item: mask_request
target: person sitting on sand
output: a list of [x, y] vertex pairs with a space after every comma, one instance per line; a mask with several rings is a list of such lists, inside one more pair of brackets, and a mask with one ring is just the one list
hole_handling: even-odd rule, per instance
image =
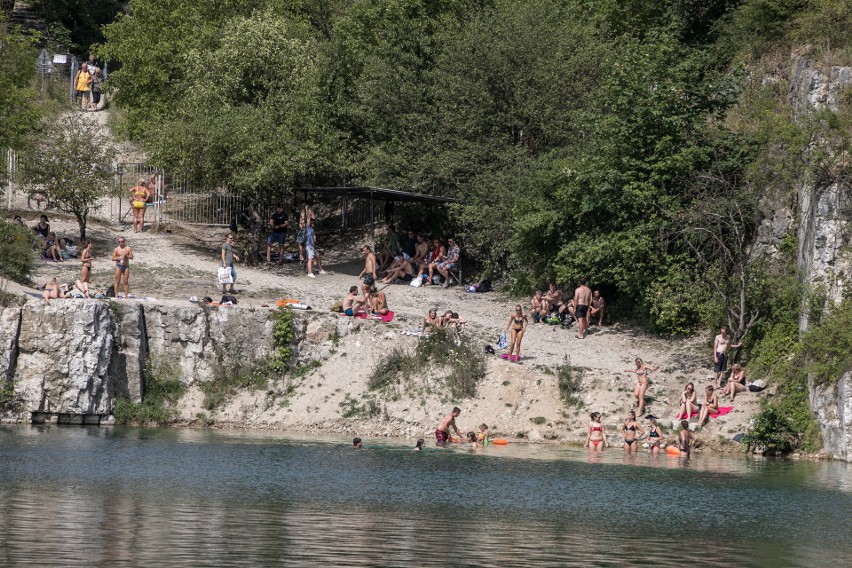
[[689, 424], [687, 420], [682, 420], [680, 424], [682, 428], [678, 435], [678, 448], [682, 457], [689, 457], [691, 452], [691, 445], [692, 435], [689, 429]]
[[545, 305], [545, 315], [547, 316], [558, 310], [562, 303], [562, 293], [555, 283], [551, 282], [549, 285], [548, 292], [544, 295]]
[[46, 258], [51, 259], [55, 262], [63, 262], [62, 254], [58, 244], [58, 240], [55, 233], [51, 232], [45, 240], [45, 247], [42, 255]]
[[624, 451], [627, 453], [636, 453], [639, 445], [638, 442], [642, 435], [644, 435], [644, 431], [640, 423], [636, 421], [636, 415], [634, 411], [629, 411], [627, 419], [622, 425], [621, 430], [622, 435], [624, 438]]
[[589, 319], [591, 324], [597, 322], [597, 326], [603, 326], [605, 311], [605, 300], [601, 295], [599, 290], [594, 290], [590, 306]]
[[588, 431], [587, 440], [584, 446], [589, 448], [593, 451], [602, 452], [605, 447], [608, 447], [604, 426], [601, 421], [602, 414], [598, 412], [591, 413], [591, 420]]
[[403, 257], [399, 257], [389, 266], [385, 277], [380, 281], [384, 284], [389, 284], [398, 279], [407, 282], [411, 282], [415, 276], [414, 266], [412, 265], [411, 261]]
[[738, 364], [734, 364], [732, 368], [732, 372], [724, 389], [722, 394], [729, 397], [730, 402], [734, 402], [735, 397], [737, 393], [747, 391], [745, 370]]
[[546, 308], [546, 301], [542, 294], [541, 290], [536, 290], [536, 291], [531, 301], [531, 312], [533, 323], [538, 323], [547, 315]]
[[351, 317], [360, 311], [363, 307], [364, 299], [358, 296], [358, 286], [351, 286], [348, 293], [344, 298], [342, 304], [342, 310], [344, 314]]
[[461, 332], [467, 322], [466, 320], [461, 319], [458, 313], [447, 310], [440, 318], [442, 327], [457, 332]]
[[386, 267], [391, 264], [393, 260], [403, 256], [400, 237], [398, 233], [396, 232], [394, 224], [388, 224], [387, 233], [387, 238], [388, 240], [386, 250], [377, 256], [378, 265], [382, 267]]
[[691, 382], [686, 385], [681, 397], [681, 402], [678, 416], [682, 416], [684, 419], [689, 420], [693, 412], [697, 410], [697, 397], [695, 392], [693, 383]]
[[424, 439], [420, 438], [422, 439], [418, 439], [414, 448], [415, 451], [422, 451], [424, 448], [425, 443]]
[[652, 367], [648, 364], [643, 362], [641, 358], [635, 358], [635, 369], [628, 369], [624, 372], [631, 372], [636, 374], [638, 381], [633, 394], [637, 401], [638, 407], [638, 415], [642, 415], [645, 407], [644, 396], [648, 386], [648, 372], [657, 371], [659, 367]]
[[459, 416], [461, 412], [461, 408], [454, 407], [450, 413], [441, 419], [435, 432], [436, 440], [436, 446], [443, 447], [449, 442], [450, 432], [450, 427], [454, 430], [457, 436], [461, 437], [461, 434], [455, 422], [455, 418]]
[[477, 439], [483, 446], [487, 446], [490, 441], [490, 435], [489, 430], [487, 425], [483, 423], [479, 426], [479, 431], [477, 434]]
[[568, 320], [568, 324], [576, 320], [574, 305], [574, 299], [569, 299], [568, 301], [564, 301], [558, 310], [558, 316], [562, 324], [565, 324], [567, 318], [571, 318]]
[[700, 411], [698, 425], [703, 426], [708, 421], [710, 416], [718, 414], [719, 408], [718, 397], [713, 386], [706, 386], [705, 393], [705, 400]]
[[661, 433], [655, 419], [651, 418], [648, 433], [648, 451], [653, 455], [659, 455], [662, 438]]
[[362, 447], [362, 441], [360, 437], [357, 437], [353, 438], [353, 447], [357, 449], [363, 448]]
[[42, 296], [46, 304], [50, 305], [50, 299], [55, 299], [66, 298], [68, 295], [67, 285], [65, 284], [59, 285], [55, 276], [49, 283], [45, 285]]
[[437, 314], [437, 310], [433, 308], [429, 310], [428, 315], [424, 318], [423, 323], [422, 335], [427, 336], [432, 329], [437, 329], [442, 327], [442, 319]]
[[388, 314], [389, 310], [385, 293], [377, 290], [374, 284], [370, 290], [370, 307], [373, 315], [377, 315], [384, 316]]
[[521, 358], [520, 352], [521, 342], [528, 323], [528, 319], [520, 305], [516, 305], [515, 312], [511, 315], [508, 323], [505, 329], [504, 333], [511, 331], [509, 347], [509, 361], [520, 362]]

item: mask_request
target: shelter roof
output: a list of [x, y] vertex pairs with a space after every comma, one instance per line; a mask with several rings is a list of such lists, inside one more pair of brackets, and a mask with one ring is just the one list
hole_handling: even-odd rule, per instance
[[411, 202], [448, 203], [457, 201], [452, 198], [422, 194], [399, 190], [367, 186], [347, 186], [325, 187], [312, 187], [298, 187], [295, 191], [299, 192], [329, 195], [344, 195], [350, 197], [363, 197], [390, 201]]

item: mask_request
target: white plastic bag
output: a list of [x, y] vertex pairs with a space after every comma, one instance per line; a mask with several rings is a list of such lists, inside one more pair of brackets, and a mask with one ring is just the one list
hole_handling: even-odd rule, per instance
[[230, 267], [218, 267], [218, 280], [219, 284], [233, 284], [232, 272]]
[[412, 279], [409, 285], [412, 287], [421, 287], [423, 283], [422, 279], [420, 278], [416, 278]]

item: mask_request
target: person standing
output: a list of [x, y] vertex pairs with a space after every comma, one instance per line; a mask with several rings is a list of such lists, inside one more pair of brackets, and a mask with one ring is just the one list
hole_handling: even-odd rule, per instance
[[436, 445], [440, 447], [446, 445], [450, 440], [450, 428], [454, 429], [456, 435], [461, 437], [461, 434], [455, 422], [455, 418], [459, 416], [461, 412], [460, 408], [454, 407], [451, 413], [445, 416], [439, 423], [435, 431], [436, 441]]
[[307, 256], [307, 273], [310, 278], [315, 278], [313, 271], [313, 264], [315, 261], [320, 274], [326, 274], [321, 263], [321, 256], [317, 253], [315, 245], [315, 238], [314, 221], [313, 217], [308, 217], [305, 232], [305, 252]]
[[86, 62], [83, 62], [75, 77], [74, 83], [77, 95], [77, 96], [81, 101], [81, 109], [85, 111], [91, 107], [91, 87], [93, 80], [91, 73]]
[[728, 348], [738, 349], [742, 344], [732, 344], [731, 346], [727, 328], [723, 326], [720, 329], [720, 333], [715, 337], [713, 350], [715, 379], [715, 388], [718, 389], [721, 387], [721, 381], [725, 374], [727, 369], [727, 352]]
[[589, 312], [589, 308], [592, 298], [592, 291], [586, 284], [586, 278], [580, 278], [578, 287], [576, 288], [573, 300], [575, 308], [575, 314], [578, 324], [578, 339], [584, 339], [588, 329], [589, 322], [588, 318]]
[[129, 191], [131, 195], [131, 203], [133, 215], [133, 227], [134, 233], [139, 233], [144, 231], [144, 219], [147, 203], [150, 196], [150, 191], [144, 178], [139, 178], [137, 185], [131, 188]]
[[283, 262], [283, 257], [284, 247], [287, 235], [287, 230], [289, 226], [289, 218], [282, 205], [278, 205], [275, 212], [271, 216], [269, 220], [269, 224], [271, 232], [267, 239], [266, 259], [267, 263], [271, 262], [271, 248], [273, 243], [278, 243], [280, 251], [279, 254], [279, 263]]
[[126, 245], [126, 241], [124, 237], [119, 237], [118, 241], [118, 245], [113, 251], [111, 259], [116, 263], [114, 289], [116, 299], [119, 297], [119, 285], [123, 279], [124, 297], [127, 301], [129, 293], [129, 282], [130, 268], [129, 261], [134, 258], [132, 248]]
[[528, 324], [528, 318], [523, 312], [522, 306], [516, 304], [514, 313], [511, 315], [506, 327], [504, 333], [511, 331], [508, 357], [511, 362], [521, 362], [521, 357], [520, 352], [522, 339]]
[[363, 278], [362, 288], [362, 296], [366, 302], [370, 294], [370, 290], [378, 278], [376, 271], [376, 257], [368, 245], [363, 245], [362, 252], [365, 258], [365, 263], [364, 268], [358, 276], [359, 279]]
[[78, 289], [83, 293], [86, 298], [89, 298], [89, 286], [92, 267], [92, 245], [90, 241], [82, 241], [80, 249], [81, 249], [80, 258], [82, 266]]
[[[221, 251], [221, 258], [222, 266], [230, 269], [232, 282], [230, 284], [230, 288], [227, 292], [232, 294], [237, 293], [234, 287], [237, 277], [237, 276], [234, 266], [234, 261], [239, 261], [239, 257], [234, 252], [233, 248], [234, 242], [234, 238], [232, 234], [228, 234], [225, 241], [222, 246]], [[222, 283], [222, 290], [223, 296], [226, 292], [226, 288], [227, 284]]]

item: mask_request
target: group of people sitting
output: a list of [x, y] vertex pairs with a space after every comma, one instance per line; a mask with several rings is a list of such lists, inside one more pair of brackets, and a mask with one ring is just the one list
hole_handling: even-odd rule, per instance
[[[66, 237], [57, 237], [56, 233], [52, 231], [48, 219], [46, 215], [41, 215], [38, 223], [32, 227], [33, 234], [35, 238], [35, 246], [43, 258], [51, 260], [55, 262], [63, 262], [73, 257], [77, 257], [79, 253], [78, 247], [74, 245], [71, 239]], [[24, 226], [26, 226], [20, 216], [14, 216], [14, 223]]]
[[[534, 323], [544, 322], [545, 323], [569, 325], [582, 317], [587, 319], [587, 323], [603, 326], [606, 308], [605, 300], [601, 295], [600, 290], [594, 290], [588, 304], [578, 304], [573, 297], [567, 300], [563, 298], [563, 293], [554, 283], [550, 283], [548, 290], [545, 294], [540, 290], [536, 291], [531, 301], [531, 310]], [[577, 305], [581, 306], [579, 315]]]
[[385, 250], [377, 256], [377, 275], [384, 284], [399, 282], [415, 286], [438, 284], [441, 279], [444, 287], [449, 286], [451, 273], [460, 267], [461, 250], [454, 237], [448, 237], [446, 245], [438, 238], [428, 239], [412, 230], [407, 231], [407, 237], [401, 237], [396, 231], [394, 225], [390, 224], [388, 228], [388, 241]]
[[386, 316], [390, 311], [388, 305], [387, 296], [383, 291], [379, 291], [373, 284], [369, 287], [365, 287], [363, 295], [358, 295], [358, 286], [351, 286], [347, 294], [342, 301], [341, 312], [348, 316], [355, 316], [361, 314], [377, 317]]
[[423, 321], [422, 336], [428, 336], [432, 330], [443, 329], [459, 332], [463, 329], [467, 321], [460, 318], [459, 314], [451, 310], [447, 310], [439, 317], [437, 308], [431, 308]]

